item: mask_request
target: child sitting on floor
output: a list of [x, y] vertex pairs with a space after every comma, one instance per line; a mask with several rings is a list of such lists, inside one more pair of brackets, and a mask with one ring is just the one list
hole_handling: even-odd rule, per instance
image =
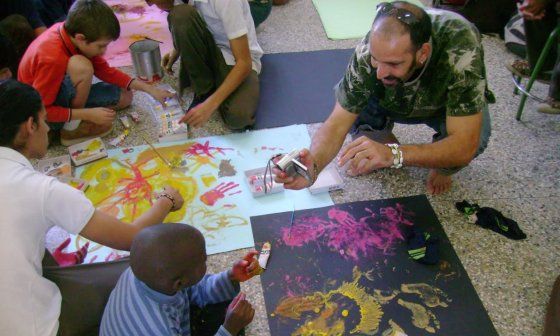
[[[236, 295], [240, 289], [239, 283], [252, 278], [258, 268], [255, 251], [247, 253], [243, 259], [235, 263], [231, 269], [214, 275], [206, 275], [206, 254], [204, 237], [195, 227], [181, 224], [161, 224], [141, 231], [135, 238], [130, 251], [130, 267], [121, 276], [109, 299], [102, 319], [100, 335], [114, 336], [125, 335], [191, 335], [191, 304], [202, 308], [207, 305], [219, 303], [234, 299], [226, 310], [224, 306], [225, 321], [221, 321], [211, 328], [211, 334], [223, 336], [236, 335], [253, 320], [254, 310], [243, 294]], [[208, 319], [215, 319], [215, 314]], [[201, 322], [193, 320], [193, 324]]]
[[[65, 22], [55, 24], [33, 41], [26, 51], [21, 61], [18, 72], [18, 79], [22, 82], [33, 86], [40, 94], [47, 110], [47, 119], [52, 129], [61, 129], [61, 144], [68, 146], [98, 136], [103, 136], [111, 131], [116, 110], [128, 107], [132, 100], [132, 93], [128, 90], [140, 90], [146, 92], [163, 104], [166, 97], [172, 97], [171, 93], [132, 78], [115, 68], [110, 67], [102, 56], [110, 43], [120, 36], [120, 25], [112, 9], [101, 0], [77, 0], [71, 7]], [[93, 75], [103, 81], [92, 85]]]

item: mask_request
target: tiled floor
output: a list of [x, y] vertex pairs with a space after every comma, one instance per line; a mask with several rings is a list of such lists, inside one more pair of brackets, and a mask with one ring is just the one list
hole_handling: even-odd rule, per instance
[[[521, 122], [513, 119], [520, 98], [512, 95], [511, 77], [504, 66], [505, 61], [513, 57], [506, 52], [503, 41], [493, 37], [484, 37], [483, 41], [490, 87], [497, 97], [497, 103], [490, 107], [493, 133], [487, 150], [456, 176], [451, 193], [429, 198], [500, 335], [537, 335], [541, 333], [544, 311], [553, 281], [560, 272], [560, 191], [560, 117], [538, 114], [535, 102], [529, 102]], [[293, 0], [286, 5], [274, 8], [270, 17], [257, 29], [259, 41], [266, 53], [344, 48], [355, 47], [357, 40], [331, 41], [327, 39], [316, 11], [310, 0]], [[425, 192], [426, 169], [405, 168], [399, 171], [391, 170], [378, 171], [368, 176], [356, 178], [344, 177], [345, 189], [331, 194], [336, 203], [420, 194]], [[523, 241], [513, 241], [468, 223], [454, 208], [454, 202], [463, 199], [477, 202], [482, 206], [494, 207], [517, 221], [529, 237]], [[257, 310], [254, 321], [248, 329], [248, 335], [269, 335], [260, 281], [257, 277], [242, 286]], [[395, 133], [402, 143], [430, 142], [432, 132], [427, 127], [413, 126], [396, 126]], [[244, 251], [235, 251], [209, 257], [209, 271], [218, 271], [230, 266]], [[193, 137], [229, 133], [215, 117], [204, 129], [194, 131]], [[137, 95], [132, 108], [145, 114], [142, 97]], [[133, 135], [126, 140], [125, 145], [141, 144], [141, 139]], [[534, 91], [544, 97], [548, 88], [538, 83]], [[64, 151], [61, 146], [50, 149], [51, 156]], [[311, 125], [309, 131], [314, 132], [318, 125]], [[117, 128], [109, 138], [120, 133]], [[144, 127], [149, 130], [149, 120]]]

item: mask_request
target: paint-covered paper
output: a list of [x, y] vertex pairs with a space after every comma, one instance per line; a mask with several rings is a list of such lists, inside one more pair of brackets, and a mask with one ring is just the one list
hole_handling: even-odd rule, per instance
[[[211, 254], [253, 246], [254, 244], [249, 218], [252, 216], [298, 209], [314, 208], [333, 204], [328, 194], [314, 196], [305, 190], [299, 191], [286, 190], [285, 192], [254, 199], [245, 180], [244, 171], [264, 166], [272, 155], [278, 152], [284, 152], [288, 149], [309, 146], [310, 138], [305, 125], [298, 125], [274, 129], [156, 144], [158, 152], [174, 165], [187, 169], [173, 169], [165, 165], [159, 157], [147, 146], [130, 147], [108, 150], [109, 157], [77, 169], [75, 175], [90, 182], [86, 195], [98, 209], [128, 222], [135, 220], [154, 203], [154, 194], [169, 185], [179, 190], [185, 201], [183, 208], [170, 214], [164, 221], [190, 224], [198, 228], [206, 237], [207, 253]], [[106, 260], [114, 250], [91, 243], [86, 262]], [[82, 247], [86, 240], [80, 237], [73, 240], [74, 247]]]

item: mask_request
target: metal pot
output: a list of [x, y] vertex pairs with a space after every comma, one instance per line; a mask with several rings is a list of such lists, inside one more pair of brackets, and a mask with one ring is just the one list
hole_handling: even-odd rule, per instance
[[163, 70], [161, 66], [161, 61], [160, 42], [149, 39], [144, 39], [132, 43], [129, 47], [131, 54], [134, 67], [138, 78], [148, 82], [159, 81], [163, 76]]

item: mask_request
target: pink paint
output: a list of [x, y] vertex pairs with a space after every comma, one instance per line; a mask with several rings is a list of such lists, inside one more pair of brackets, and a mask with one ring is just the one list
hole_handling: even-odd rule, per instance
[[380, 252], [384, 254], [392, 254], [394, 245], [400, 241], [404, 241], [404, 237], [399, 227], [403, 225], [412, 226], [412, 222], [404, 217], [413, 213], [406, 212], [402, 205], [398, 204], [394, 207], [381, 208], [378, 215], [367, 209], [368, 215], [357, 219], [349, 213], [341, 209], [331, 208], [327, 214], [328, 219], [324, 219], [318, 216], [296, 219], [290, 233], [290, 227], [282, 227], [283, 242], [288, 246], [301, 246], [312, 242], [329, 247], [331, 250], [339, 252], [346, 259], [357, 260], [361, 257], [366, 257], [376, 252]]
[[129, 49], [129, 45], [141, 35], [157, 41], [161, 41], [161, 54], [164, 55], [173, 49], [173, 43], [167, 25], [167, 19], [168, 13], [160, 10], [155, 6], [150, 7], [146, 4], [140, 4], [133, 6], [122, 5], [123, 0], [105, 0], [103, 1], [113, 8], [119, 20], [121, 31], [120, 37], [111, 44], [104, 56], [111, 66], [115, 67], [128, 66], [132, 65], [132, 59]]
[[209, 145], [209, 141], [206, 141], [204, 144], [196, 143], [189, 147], [186, 152], [187, 156], [207, 156], [214, 159], [214, 155], [217, 153], [224, 155], [225, 155], [225, 150], [235, 150], [232, 148], [213, 147]]
[[285, 275], [281, 286], [285, 288], [286, 295], [289, 297], [293, 297], [302, 295], [307, 293], [311, 290], [312, 286], [312, 280], [309, 276], [297, 275], [293, 276]]
[[[200, 196], [200, 200], [207, 205], [212, 206], [220, 199], [225, 198], [225, 193], [235, 188], [239, 187], [239, 184], [232, 182], [227, 183], [223, 182], [219, 184], [219, 185]], [[228, 194], [228, 196], [242, 192], [240, 191]]]
[[146, 10], [144, 6], [135, 6], [129, 9], [128, 8], [128, 12], [142, 16], [146, 14]]

